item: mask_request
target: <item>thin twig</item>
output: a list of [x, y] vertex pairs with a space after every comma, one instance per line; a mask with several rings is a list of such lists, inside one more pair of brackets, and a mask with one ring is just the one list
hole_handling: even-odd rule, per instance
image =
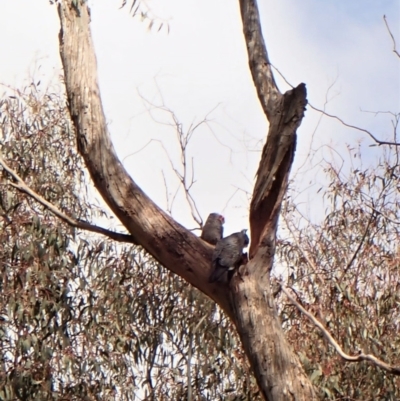
[[[400, 143], [397, 142], [383, 141], [380, 140], [376, 137], [369, 131], [365, 129], [352, 125], [347, 123], [339, 117], [328, 113], [324, 110], [318, 108], [314, 106], [309, 102], [308, 101], [308, 105], [313, 109], [321, 113], [326, 116], [337, 120], [343, 125], [349, 128], [351, 128], [365, 133], [371, 137], [378, 145], [387, 145], [400, 146]], [[276, 67], [272, 65], [272, 66], [282, 78], [289, 86], [293, 88], [293, 86]], [[394, 40], [393, 36], [391, 35], [393, 39]], [[391, 34], [390, 29], [389, 32]], [[396, 50], [396, 54], [398, 54]], [[386, 18], [385, 21], [386, 23]]]
[[[187, 148], [196, 130], [201, 126], [208, 123], [208, 117], [219, 105], [215, 106], [202, 120], [197, 123], [192, 122], [187, 130], [185, 132], [182, 124], [175, 113], [171, 109], [166, 106], [163, 98], [160, 89], [158, 88], [161, 99], [161, 105], [156, 105], [139, 93], [144, 103], [151, 118], [159, 124], [165, 125], [174, 129], [176, 133], [180, 152], [180, 165], [182, 173], [175, 167], [167, 151], [164, 147], [162, 141], [159, 141], [164, 150], [167, 155], [173, 171], [178, 179], [184, 192], [187, 204], [190, 210], [192, 217], [201, 228], [203, 226], [203, 222], [195, 200], [191, 193], [191, 188], [195, 183], [193, 158], [190, 165], [187, 156]], [[154, 110], [158, 110], [167, 113], [170, 117], [172, 121], [170, 122], [164, 122], [156, 118], [152, 112]]]
[[375, 212], [372, 212], [366, 228], [362, 238], [358, 245], [358, 246], [354, 253], [352, 257], [343, 271], [341, 276], [339, 280], [339, 284], [340, 283], [345, 275], [352, 265], [357, 256], [361, 249], [369, 232], [369, 229], [372, 222], [375, 216]]
[[400, 146], [400, 143], [397, 142], [385, 141], [380, 140], [376, 137], [369, 131], [365, 129], [352, 125], [347, 123], [339, 117], [335, 115], [330, 114], [325, 111], [318, 108], [314, 106], [310, 103], [308, 103], [309, 106], [316, 111], [322, 113], [328, 117], [338, 120], [341, 124], [345, 126], [365, 133], [371, 137], [378, 145], [387, 145]]
[[9, 182], [9, 184], [22, 192], [24, 192], [46, 208], [55, 215], [71, 226], [88, 231], [104, 235], [116, 241], [136, 244], [134, 238], [130, 235], [115, 232], [89, 223], [81, 220], [75, 219], [65, 214], [30, 188], [16, 172], [9, 167], [0, 154], [0, 164], [9, 175], [13, 177], [16, 182], [17, 183]]
[[286, 226], [290, 232], [292, 236], [292, 240], [293, 240], [297, 248], [305, 259], [309, 266], [313, 271], [321, 286], [323, 285], [322, 280], [319, 275], [317, 266], [309, 256], [308, 251], [307, 253], [304, 249], [304, 245], [303, 247], [298, 240], [298, 238], [293, 231], [293, 230], [285, 214], [283, 214], [283, 218], [286, 224]]
[[396, 46], [396, 41], [391, 31], [389, 26], [385, 15], [384, 14], [383, 18], [387, 29], [390, 36], [391, 36], [393, 44], [393, 51], [400, 59], [400, 53], [397, 51]]
[[395, 375], [400, 376], [400, 366], [392, 366], [379, 359], [371, 354], [365, 354], [361, 352], [357, 355], [352, 355], [346, 354], [340, 346], [329, 332], [319, 320], [313, 315], [304, 309], [292, 296], [288, 290], [285, 286], [281, 284], [281, 288], [282, 290], [294, 306], [304, 314], [315, 326], [319, 328], [322, 333], [328, 341], [334, 348], [341, 358], [349, 362], [353, 362], [368, 361], [379, 367], [384, 370]]
[[389, 217], [383, 213], [372, 206], [371, 206], [366, 203], [366, 206], [370, 208], [376, 213], [380, 215], [385, 219], [394, 224], [400, 224], [400, 221], [396, 220], [393, 219]]

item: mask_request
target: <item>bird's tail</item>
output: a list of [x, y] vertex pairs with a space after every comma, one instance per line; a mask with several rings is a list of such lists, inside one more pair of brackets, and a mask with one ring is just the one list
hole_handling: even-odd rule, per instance
[[209, 282], [212, 283], [220, 280], [225, 272], [227, 270], [224, 268], [219, 266], [215, 266], [215, 267], [211, 274], [209, 278]]

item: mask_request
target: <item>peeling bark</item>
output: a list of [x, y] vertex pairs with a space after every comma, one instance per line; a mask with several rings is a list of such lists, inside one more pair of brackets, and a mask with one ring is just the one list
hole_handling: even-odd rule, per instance
[[295, 151], [296, 129], [300, 124], [306, 102], [306, 93], [304, 84], [283, 95], [278, 91], [273, 77], [261, 31], [257, 7], [254, 1], [241, 0], [240, 2], [251, 71], [260, 101], [270, 123], [270, 129], [260, 164], [250, 212], [251, 238], [250, 261], [231, 282], [231, 290], [225, 285], [208, 283], [212, 247], [185, 229], [157, 206], [138, 186], [128, 174], [117, 157], [108, 132], [102, 107], [97, 77], [97, 65], [89, 27], [90, 19], [89, 11], [83, 0], [60, 0], [58, 8], [61, 23], [60, 40], [60, 50], [64, 71], [69, 110], [77, 134], [77, 145], [97, 189], [112, 210], [133, 237], [134, 241], [140, 245], [165, 267], [180, 276], [213, 299], [234, 321], [262, 392], [266, 400], [315, 400], [313, 389], [296, 356], [285, 340], [275, 309], [270, 289], [269, 273], [272, 266], [275, 249], [276, 228], [282, 200], [286, 190], [289, 173]]
[[263, 150], [261, 159], [257, 173], [257, 177], [250, 209], [251, 244], [250, 253], [250, 258], [253, 256], [264, 237], [270, 236], [272, 231], [275, 232], [279, 216], [281, 204], [287, 188], [290, 169], [293, 161], [296, 144], [296, 131], [303, 117], [306, 102], [306, 89], [304, 83], [279, 97], [274, 108], [270, 113], [269, 120], [270, 124], [268, 138]]

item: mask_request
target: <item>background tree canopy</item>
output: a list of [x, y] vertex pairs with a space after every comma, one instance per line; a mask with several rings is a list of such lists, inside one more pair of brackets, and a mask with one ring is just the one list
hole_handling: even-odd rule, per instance
[[[30, 198], [9, 186], [7, 174], [3, 169], [1, 189], [1, 332], [2, 366], [0, 395], [2, 399], [132, 399], [184, 399], [190, 382], [193, 399], [250, 400], [261, 399], [232, 325], [219, 308], [198, 291], [164, 269], [139, 247], [118, 245], [99, 236], [78, 231], [68, 226]], [[396, 150], [383, 150], [382, 158], [372, 167], [363, 171], [355, 169], [345, 175], [326, 163], [326, 173], [331, 182], [323, 191], [327, 215], [319, 224], [312, 223], [298, 213], [293, 193], [289, 193], [283, 212], [276, 276], [297, 292], [300, 300], [326, 325], [346, 350], [362, 349], [384, 357], [388, 361], [399, 361], [399, 250], [398, 197], [399, 175]], [[67, 115], [63, 95], [42, 93], [34, 85], [1, 100], [2, 136], [2, 153], [7, 163], [37, 192], [70, 215], [91, 220], [108, 215], [88, 200], [85, 175], [80, 157], [76, 154], [73, 131]], [[325, 399], [394, 400], [399, 398], [400, 379], [365, 363], [344, 364], [311, 323], [280, 293], [277, 298], [278, 309], [287, 335], [301, 357], [302, 362]]]
[[[0, 345], [2, 361], [0, 369], [0, 400], [253, 400], [263, 399], [232, 319], [213, 301], [177, 275], [166, 269], [141, 246], [119, 243], [100, 235], [71, 227], [31, 197], [16, 188], [16, 183], [4, 167], [0, 169]], [[275, 305], [287, 339], [300, 359], [321, 400], [400, 400], [400, 378], [367, 362], [348, 363], [341, 359], [322, 334], [280, 290], [280, 285], [290, 288], [298, 303], [320, 320], [346, 353], [372, 354], [393, 366], [400, 366], [399, 313], [399, 179], [398, 146], [380, 147], [380, 154], [366, 167], [360, 148], [350, 147], [344, 158], [355, 159], [352, 164], [339, 165], [333, 156], [317, 163], [325, 178], [317, 194], [324, 209], [323, 216], [317, 220], [304, 213], [296, 183], [292, 181], [283, 203], [272, 282]], [[77, 220], [112, 226], [114, 217], [93, 198], [93, 186], [77, 148], [77, 134], [67, 106], [65, 92], [40, 89], [40, 82], [4, 95], [0, 101], [1, 156], [7, 166], [19, 175], [30, 188], [65, 214]], [[399, 113], [389, 113], [396, 142]]]
[[[0, 376], [0, 399], [48, 400], [63, 399], [139, 400], [146, 399], [167, 400], [185, 398], [190, 384], [193, 399], [257, 399], [258, 390], [231, 324], [218, 307], [198, 291], [159, 265], [140, 247], [118, 245], [99, 236], [78, 232], [55, 217], [46, 209], [8, 185], [7, 173], [3, 169], [1, 189], [1, 293], [0, 297], [2, 366]], [[62, 94], [44, 94], [34, 85], [22, 91], [1, 100], [2, 135], [2, 154], [8, 164], [37, 192], [69, 215], [90, 220], [107, 216], [102, 210], [89, 202], [86, 190], [86, 181], [81, 159], [76, 153], [73, 129], [69, 121]]]

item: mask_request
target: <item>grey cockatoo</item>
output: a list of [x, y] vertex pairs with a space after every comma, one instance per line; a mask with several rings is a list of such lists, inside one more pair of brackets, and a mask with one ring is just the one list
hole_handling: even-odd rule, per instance
[[215, 282], [222, 278], [222, 277], [225, 272], [233, 270], [239, 267], [243, 261], [243, 248], [247, 247], [249, 243], [249, 238], [246, 233], [247, 229], [240, 232], [234, 233], [220, 240], [215, 247], [212, 258], [212, 266], [213, 270], [209, 278], [209, 282]]
[[217, 213], [211, 213], [208, 217], [204, 226], [201, 234], [201, 238], [205, 241], [213, 245], [215, 245], [223, 236], [223, 225], [225, 221], [224, 217]]

